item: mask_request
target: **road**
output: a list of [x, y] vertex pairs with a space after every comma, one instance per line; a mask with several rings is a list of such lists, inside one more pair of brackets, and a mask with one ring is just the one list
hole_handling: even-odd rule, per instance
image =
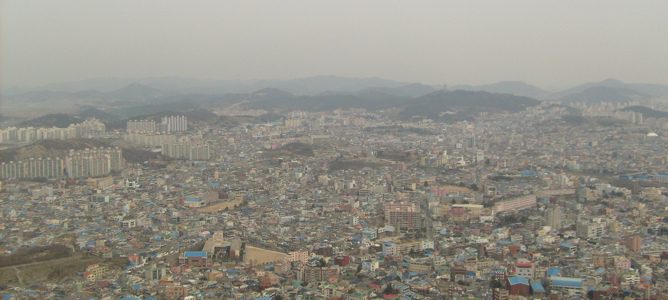
[[18, 281], [21, 286], [23, 285], [23, 280], [20, 274], [20, 271], [17, 266], [13, 266], [12, 269], [14, 270], [15, 274], [16, 277]]

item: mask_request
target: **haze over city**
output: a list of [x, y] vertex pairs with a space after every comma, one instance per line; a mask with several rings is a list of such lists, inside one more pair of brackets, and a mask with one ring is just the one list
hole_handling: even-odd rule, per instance
[[376, 77], [435, 85], [484, 84], [507, 80], [523, 81], [549, 89], [564, 88], [581, 83], [613, 78], [629, 82], [668, 83], [668, 3], [664, 1], [560, 1], [540, 2], [528, 0], [502, 1], [336, 1], [317, 2], [302, 0], [284, 2], [250, 1], [123, 1], [94, 2], [83, 0], [72, 0], [65, 3], [50, 1], [3, 1], [0, 11], [2, 87], [36, 87], [50, 83], [101, 77], [135, 78], [173, 76], [203, 79], [236, 80], [259, 79], [289, 79], [322, 75], [357, 77]]
[[668, 1], [479, 1], [347, 1], [180, 1], [0, 0], [0, 299], [171, 300], [230, 299], [241, 300], [382, 300], [462, 299], [491, 300], [668, 299]]

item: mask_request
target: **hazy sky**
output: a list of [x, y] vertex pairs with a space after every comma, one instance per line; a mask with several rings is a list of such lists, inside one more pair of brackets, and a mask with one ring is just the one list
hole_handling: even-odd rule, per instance
[[521, 80], [542, 86], [553, 87], [612, 78], [633, 82], [652, 82], [668, 84], [668, 0], [574, 0], [513, 0], [463, 1], [322, 0], [267, 0], [213, 1], [123, 0], [102, 1], [88, 0], [0, 0], [0, 72], [4, 86], [30, 86], [95, 77], [134, 77], [177, 76], [207, 79], [277, 79], [324, 75], [364, 77], [372, 76], [437, 84], [488, 83], [501, 80]]

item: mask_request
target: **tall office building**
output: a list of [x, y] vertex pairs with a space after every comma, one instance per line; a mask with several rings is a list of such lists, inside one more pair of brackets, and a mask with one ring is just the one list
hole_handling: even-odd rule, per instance
[[562, 214], [561, 207], [557, 205], [553, 205], [553, 206], [548, 207], [546, 214], [546, 225], [551, 227], [556, 230], [561, 229], [562, 221]]

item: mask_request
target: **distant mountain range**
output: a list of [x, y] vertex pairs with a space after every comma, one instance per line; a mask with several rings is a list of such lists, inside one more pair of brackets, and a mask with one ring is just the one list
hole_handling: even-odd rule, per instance
[[[376, 111], [393, 111], [392, 116], [405, 119], [417, 117], [445, 121], [452, 121], [473, 119], [479, 112], [495, 112], [499, 111], [516, 112], [541, 103], [535, 99], [507, 94], [499, 94], [477, 91], [453, 91], [443, 90], [433, 91], [424, 87], [414, 86], [377, 89], [366, 89], [356, 93], [324, 93], [317, 95], [297, 95], [275, 88], [267, 88], [251, 93], [225, 94], [215, 99], [207, 99], [197, 102], [168, 102], [164, 104], [145, 104], [138, 106], [129, 106], [116, 109], [101, 110], [93, 107], [85, 107], [77, 114], [49, 114], [20, 123], [19, 126], [48, 127], [64, 127], [92, 117], [100, 119], [110, 128], [123, 129], [128, 119], [151, 119], [158, 120], [162, 115], [185, 114], [191, 121], [211, 124], [236, 125], [246, 122], [252, 123], [274, 121], [281, 117], [271, 112], [282, 113], [296, 110], [313, 111], [326, 111], [338, 109], [361, 108]], [[260, 109], [271, 113], [256, 117], [241, 119], [215, 115], [203, 107], [222, 103], [227, 104], [235, 103], [246, 109]], [[156, 91], [138, 86], [134, 86], [124, 90], [138, 98], [145, 98], [151, 95], [158, 95]], [[119, 94], [113, 91], [106, 94], [112, 93]]]
[[334, 76], [314, 76], [309, 77], [285, 80], [204, 80], [188, 78], [170, 77], [136, 78], [132, 79], [122, 78], [97, 78], [71, 82], [57, 83], [31, 89], [35, 90], [44, 90], [66, 92], [76, 92], [86, 90], [94, 90], [102, 92], [110, 92], [126, 88], [130, 85], [139, 85], [154, 88], [165, 92], [181, 94], [217, 94], [240, 93], [250, 93], [265, 88], [276, 88], [300, 95], [312, 95], [328, 91], [345, 92], [356, 92], [369, 87], [390, 88], [405, 86], [412, 83], [396, 81], [373, 77], [365, 78], [354, 78]]
[[554, 92], [550, 92], [523, 82], [515, 81], [504, 81], [486, 85], [476, 85], [478, 86], [466, 85], [456, 86], [452, 89], [459, 90], [484, 91], [494, 93], [501, 93], [534, 98], [544, 100], [550, 100], [570, 103], [575, 102], [591, 103], [612, 102], [626, 102], [634, 100], [642, 100], [652, 98], [664, 98], [668, 99], [668, 86], [653, 84], [641, 84], [627, 83], [614, 79], [608, 79], [601, 81], [582, 84], [565, 90]]
[[[289, 80], [223, 81], [165, 77], [137, 79], [133, 81], [126, 79], [105, 78], [55, 84], [13, 95], [3, 94], [3, 102], [19, 109], [29, 103], [32, 108], [44, 107], [46, 113], [50, 107], [57, 106], [80, 108], [79, 112], [68, 115], [49, 115], [28, 121], [25, 125], [40, 126], [66, 126], [70, 123], [90, 117], [100, 118], [111, 128], [122, 128], [127, 119], [169, 112], [181, 112], [202, 111], [213, 106], [218, 107], [235, 104], [247, 109], [261, 109], [270, 112], [281, 112], [294, 110], [317, 111], [352, 108], [362, 108], [370, 110], [392, 110], [401, 118], [417, 116], [444, 120], [467, 119], [478, 113], [488, 111], [517, 111], [538, 103], [536, 99], [566, 103], [628, 102], [633, 100], [668, 99], [668, 86], [653, 84], [633, 84], [611, 79], [581, 85], [558, 92], [552, 92], [518, 81], [506, 81], [483, 85], [462, 85], [445, 90], [418, 83], [410, 83], [374, 78], [351, 78], [331, 76], [318, 76]], [[209, 122], [218, 117], [199, 115]]]
[[626, 102], [648, 98], [648, 95], [640, 93], [635, 90], [623, 87], [593, 86], [578, 92], [568, 94], [558, 99], [564, 102], [580, 102], [592, 104], [594, 103], [611, 102]]
[[[151, 102], [200, 101], [214, 100], [226, 95], [247, 94], [268, 88], [281, 90], [299, 96], [353, 95], [365, 98], [382, 97], [419, 97], [435, 91], [436, 87], [418, 83], [403, 82], [378, 78], [353, 78], [333, 76], [315, 76], [288, 80], [201, 80], [188, 78], [164, 77], [126, 79], [120, 78], [98, 78], [72, 82], [51, 84], [19, 93], [17, 89], [13, 91], [4, 91], [3, 97], [11, 100], [39, 102], [57, 100], [104, 102], [111, 104], [135, 104]], [[543, 100], [555, 100], [567, 102], [579, 102], [594, 103], [604, 101], [620, 102], [653, 97], [668, 97], [668, 86], [656, 84], [627, 83], [614, 79], [607, 79], [602, 81], [582, 84], [562, 91], [550, 91], [519, 81], [504, 81], [482, 85], [460, 85], [447, 88], [452, 90], [480, 91], [528, 97]]]
[[244, 95], [245, 106], [250, 109], [257, 109], [287, 111], [295, 110], [324, 111], [342, 108], [363, 108], [373, 110], [395, 109], [399, 111], [398, 117], [406, 119], [414, 117], [427, 118], [435, 120], [452, 121], [464, 119], [469, 119], [478, 113], [500, 111], [515, 112], [523, 110], [528, 107], [538, 105], [539, 101], [531, 98], [504, 94], [500, 94], [477, 91], [466, 91], [460, 90], [454, 91], [440, 90], [416, 97], [402, 96], [395, 94], [386, 94], [381, 91], [370, 92], [366, 91], [355, 94], [328, 94], [312, 96], [297, 96], [281, 90], [273, 89], [264, 89], [257, 92]]
[[567, 95], [580, 93], [592, 88], [602, 87], [609, 88], [612, 90], [617, 89], [626, 92], [631, 90], [640, 95], [655, 96], [664, 96], [668, 95], [668, 86], [656, 84], [630, 83], [626, 83], [616, 79], [607, 79], [602, 81], [587, 83], [568, 89], [556, 93], [555, 96], [567, 96]]
[[635, 100], [660, 99], [668, 100], [668, 86], [654, 84], [632, 83], [627, 83], [614, 79], [607, 79], [599, 82], [587, 83], [553, 94], [553, 98], [566, 102], [600, 103], [603, 102], [627, 102]]
[[448, 121], [456, 121], [467, 120], [482, 112], [497, 112], [501, 111], [510, 112], [516, 112], [521, 111], [529, 107], [538, 105], [540, 102], [536, 99], [508, 94], [500, 94], [481, 91], [467, 91], [461, 90], [451, 91], [441, 90], [417, 98], [406, 104], [404, 109], [399, 114], [402, 118], [425, 117], [435, 120]]
[[547, 97], [550, 93], [549, 92], [535, 86], [519, 81], [503, 81], [485, 85], [461, 85], [453, 87], [454, 90], [482, 91], [493, 93], [512, 94], [512, 95], [528, 97], [540, 99]]

